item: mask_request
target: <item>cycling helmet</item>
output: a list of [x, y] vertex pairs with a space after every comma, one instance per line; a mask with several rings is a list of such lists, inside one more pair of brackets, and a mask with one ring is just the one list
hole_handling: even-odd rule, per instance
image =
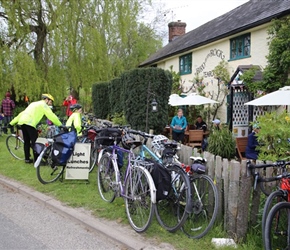
[[152, 140], [151, 144], [153, 149], [158, 150], [163, 150], [164, 148], [164, 147], [163, 143], [169, 140], [168, 139], [168, 138], [163, 135], [155, 135]]
[[82, 108], [82, 105], [81, 105], [77, 103], [77, 104], [72, 105], [71, 104], [70, 109], [73, 113], [74, 111]]
[[54, 99], [52, 95], [48, 94], [42, 94], [42, 99], [46, 99], [46, 98], [52, 101], [54, 101]]
[[123, 135], [122, 138], [121, 143], [122, 141], [122, 145], [125, 149], [129, 149], [132, 148], [132, 147], [134, 144], [136, 140], [135, 139], [133, 136], [127, 133]]

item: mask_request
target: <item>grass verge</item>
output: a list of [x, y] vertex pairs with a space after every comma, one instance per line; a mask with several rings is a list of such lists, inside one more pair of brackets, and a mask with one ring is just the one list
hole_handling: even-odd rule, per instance
[[[84, 181], [66, 180], [62, 182], [58, 181], [50, 184], [44, 185], [39, 182], [36, 176], [36, 171], [32, 164], [26, 164], [22, 161], [17, 160], [10, 155], [6, 147], [6, 140], [7, 136], [0, 136], [0, 174], [22, 183], [40, 192], [47, 194], [72, 207], [81, 207], [89, 210], [93, 212], [94, 216], [116, 221], [123, 224], [129, 224], [125, 212], [124, 202], [122, 198], [116, 198], [113, 203], [107, 203], [102, 200], [98, 192], [97, 183], [97, 169], [94, 169], [93, 173], [89, 175], [89, 184]], [[198, 240], [190, 239], [180, 231], [171, 234], [161, 227], [154, 218], [152, 225], [149, 228], [143, 235], [149, 238], [153, 238], [160, 242], [167, 242], [171, 244], [177, 249], [213, 249], [214, 247], [211, 242], [211, 238], [222, 238], [227, 237], [221, 225], [217, 223], [211, 231], [204, 237]], [[238, 245], [238, 248], [226, 247], [218, 248], [221, 249], [244, 249], [251, 250], [262, 249], [261, 243], [261, 238], [257, 235], [251, 233], [246, 243]]]

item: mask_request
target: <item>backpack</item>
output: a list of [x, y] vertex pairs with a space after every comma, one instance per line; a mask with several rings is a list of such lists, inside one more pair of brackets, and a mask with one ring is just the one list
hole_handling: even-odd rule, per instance
[[155, 161], [148, 159], [145, 160], [153, 163], [154, 164], [152, 168], [151, 166], [150, 172], [154, 182], [156, 189], [156, 201], [162, 200], [167, 198], [169, 195], [171, 188], [171, 175], [169, 171], [162, 165]]
[[52, 160], [56, 165], [61, 166], [65, 166], [68, 160], [72, 154], [74, 149], [74, 146], [77, 140], [77, 135], [75, 130], [72, 130], [72, 131], [64, 133], [59, 134], [54, 137], [54, 142], [52, 148]]

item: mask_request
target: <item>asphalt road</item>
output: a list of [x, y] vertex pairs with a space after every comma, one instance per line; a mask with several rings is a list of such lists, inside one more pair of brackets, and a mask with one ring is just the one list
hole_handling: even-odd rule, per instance
[[0, 250], [16, 250], [49, 249], [74, 250], [105, 249], [131, 249], [156, 250], [160, 249], [167, 250], [175, 249], [170, 245], [165, 243], [158, 244], [152, 240], [146, 238], [140, 234], [136, 233], [130, 226], [121, 225], [116, 222], [99, 219], [92, 216], [89, 211], [67, 207], [55, 199], [0, 175]]
[[87, 230], [83, 225], [72, 220], [67, 217], [57, 213], [42, 204], [13, 191], [0, 185], [0, 199], [1, 203], [0, 212], [0, 223], [1, 227], [0, 240], [0, 249], [7, 250], [17, 249], [21, 250], [28, 249], [110, 249], [116, 249], [125, 248], [104, 235], [92, 230]]

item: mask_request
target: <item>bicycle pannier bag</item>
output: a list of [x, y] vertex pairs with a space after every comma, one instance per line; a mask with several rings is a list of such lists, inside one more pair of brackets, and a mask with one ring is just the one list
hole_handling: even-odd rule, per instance
[[33, 148], [33, 149], [38, 155], [44, 150], [45, 146], [43, 143], [40, 143], [36, 142]]
[[156, 201], [162, 200], [168, 197], [169, 194], [171, 189], [171, 176], [169, 171], [162, 165], [156, 162], [146, 159], [147, 160], [154, 163], [153, 167], [151, 169], [151, 175], [152, 177], [157, 191], [156, 192]]
[[59, 134], [54, 137], [54, 141], [52, 149], [52, 158], [53, 162], [57, 165], [65, 165], [72, 154], [74, 149], [74, 146], [77, 140], [77, 135], [75, 131], [74, 130], [69, 132]]
[[[98, 133], [97, 137], [100, 136], [100, 137], [105, 136], [111, 137], [113, 138], [118, 137], [117, 144], [119, 143], [121, 139], [121, 135], [122, 133], [120, 129], [116, 128], [104, 128], [106, 129], [101, 129], [103, 130], [99, 133]], [[98, 140], [97, 138], [97, 143], [101, 145], [104, 145], [109, 146], [114, 144], [114, 139], [102, 139]]]

